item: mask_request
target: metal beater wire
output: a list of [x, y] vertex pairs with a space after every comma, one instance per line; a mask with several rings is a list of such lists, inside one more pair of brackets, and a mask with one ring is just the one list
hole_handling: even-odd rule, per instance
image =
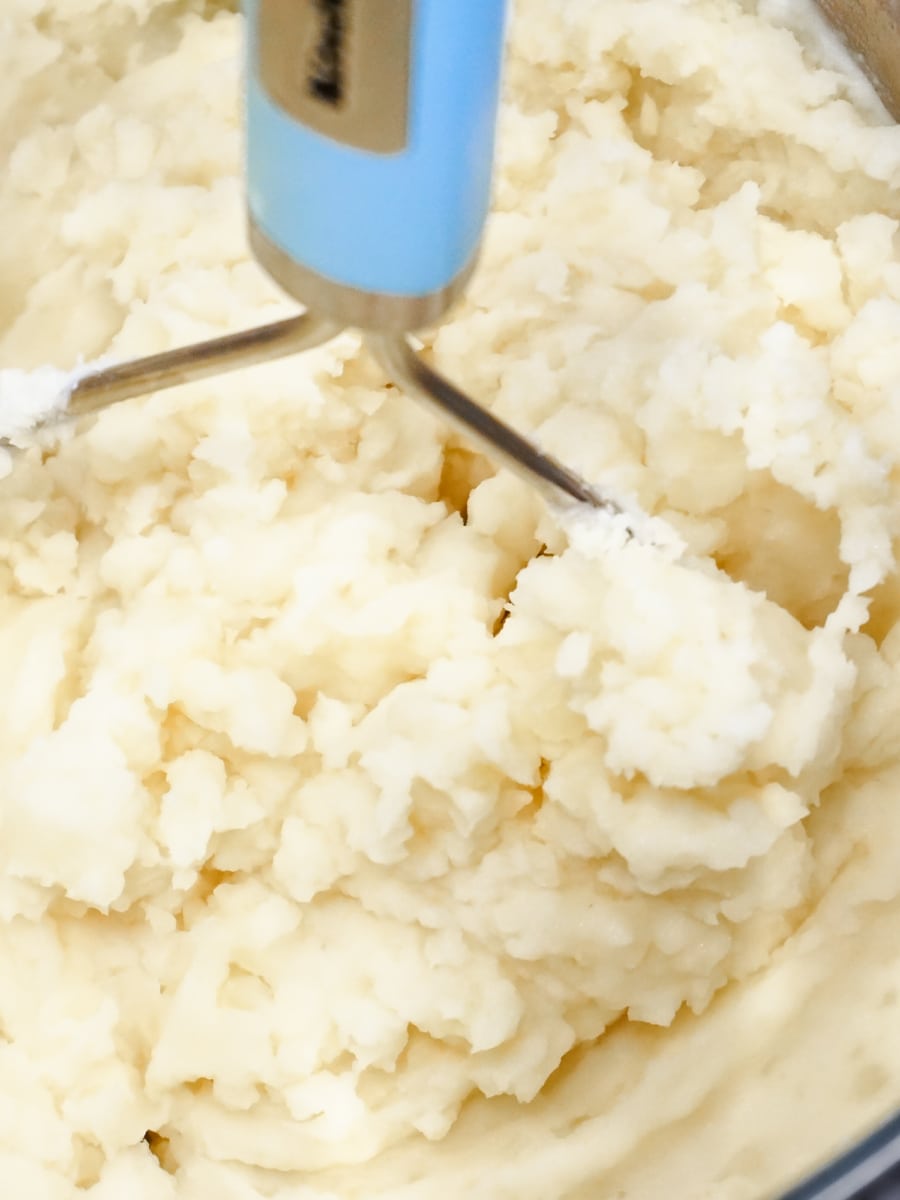
[[557, 492], [561, 491], [574, 500], [614, 513], [622, 512], [613, 501], [600, 495], [579, 476], [487, 411], [419, 358], [408, 339], [381, 335], [368, 335], [366, 342], [387, 373], [405, 391], [428, 405], [470, 437], [474, 437], [492, 455], [498, 455], [532, 485], [537, 481]]

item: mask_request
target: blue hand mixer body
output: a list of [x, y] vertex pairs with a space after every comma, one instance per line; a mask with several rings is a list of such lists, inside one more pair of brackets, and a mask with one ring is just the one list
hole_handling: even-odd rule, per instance
[[246, 69], [247, 191], [250, 245], [262, 267], [307, 311], [297, 318], [79, 376], [72, 384], [67, 412], [78, 416], [126, 398], [308, 349], [349, 326], [358, 328], [390, 377], [542, 489], [617, 513], [617, 506], [434, 371], [418, 355], [408, 334], [439, 321], [458, 297], [474, 269], [489, 209], [508, 0], [246, 0]]
[[249, 0], [246, 79], [248, 201], [251, 243], [260, 262], [286, 291], [312, 310], [346, 323], [384, 332], [417, 328], [441, 318], [473, 270], [488, 213], [506, 17], [506, 0], [254, 0]]

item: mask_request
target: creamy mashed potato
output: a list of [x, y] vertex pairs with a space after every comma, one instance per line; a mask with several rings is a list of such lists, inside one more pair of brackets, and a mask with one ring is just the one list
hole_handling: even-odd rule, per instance
[[[384, 380], [350, 333], [313, 354], [112, 409], [59, 448], [21, 452], [0, 488], [0, 1175], [8, 1195], [46, 1200], [258, 1200], [759, 1197], [783, 1185], [900, 1103], [900, 582], [895, 561], [900, 518], [900, 134], [804, 21], [808, 10], [721, 0], [519, 0], [513, 34], [495, 212], [472, 293], [428, 347], [439, 366], [590, 478], [626, 494], [684, 540], [682, 562], [641, 543], [612, 547], [594, 522], [559, 523], [520, 482], [495, 471]], [[69, 369], [83, 356], [128, 357], [261, 322], [292, 311], [246, 256], [241, 208], [238, 15], [211, 0], [4, 0], [0, 23], [0, 367]]]

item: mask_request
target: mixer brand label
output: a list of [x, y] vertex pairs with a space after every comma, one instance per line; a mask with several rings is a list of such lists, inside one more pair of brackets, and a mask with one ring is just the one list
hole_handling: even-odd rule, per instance
[[308, 86], [311, 94], [319, 100], [334, 105], [340, 105], [344, 98], [344, 63], [347, 33], [345, 0], [315, 0], [321, 23], [319, 33], [314, 46]]
[[412, 44], [416, 0], [258, 0], [257, 63], [260, 81], [270, 98], [290, 116], [318, 133], [352, 147], [377, 153], [396, 153], [406, 148], [408, 137]]

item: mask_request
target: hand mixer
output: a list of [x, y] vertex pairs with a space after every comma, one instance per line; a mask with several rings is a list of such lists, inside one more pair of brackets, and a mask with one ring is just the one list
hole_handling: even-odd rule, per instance
[[621, 510], [575, 474], [477, 404], [419, 359], [409, 334], [438, 321], [460, 295], [474, 268], [488, 211], [506, 17], [507, 0], [249, 0], [246, 4], [246, 95], [249, 234], [254, 256], [280, 287], [305, 307], [304, 316], [73, 377], [64, 414], [69, 417], [92, 412], [121, 400], [312, 348], [350, 325], [363, 331], [365, 342], [400, 388], [429, 404], [540, 487], [615, 513]]

